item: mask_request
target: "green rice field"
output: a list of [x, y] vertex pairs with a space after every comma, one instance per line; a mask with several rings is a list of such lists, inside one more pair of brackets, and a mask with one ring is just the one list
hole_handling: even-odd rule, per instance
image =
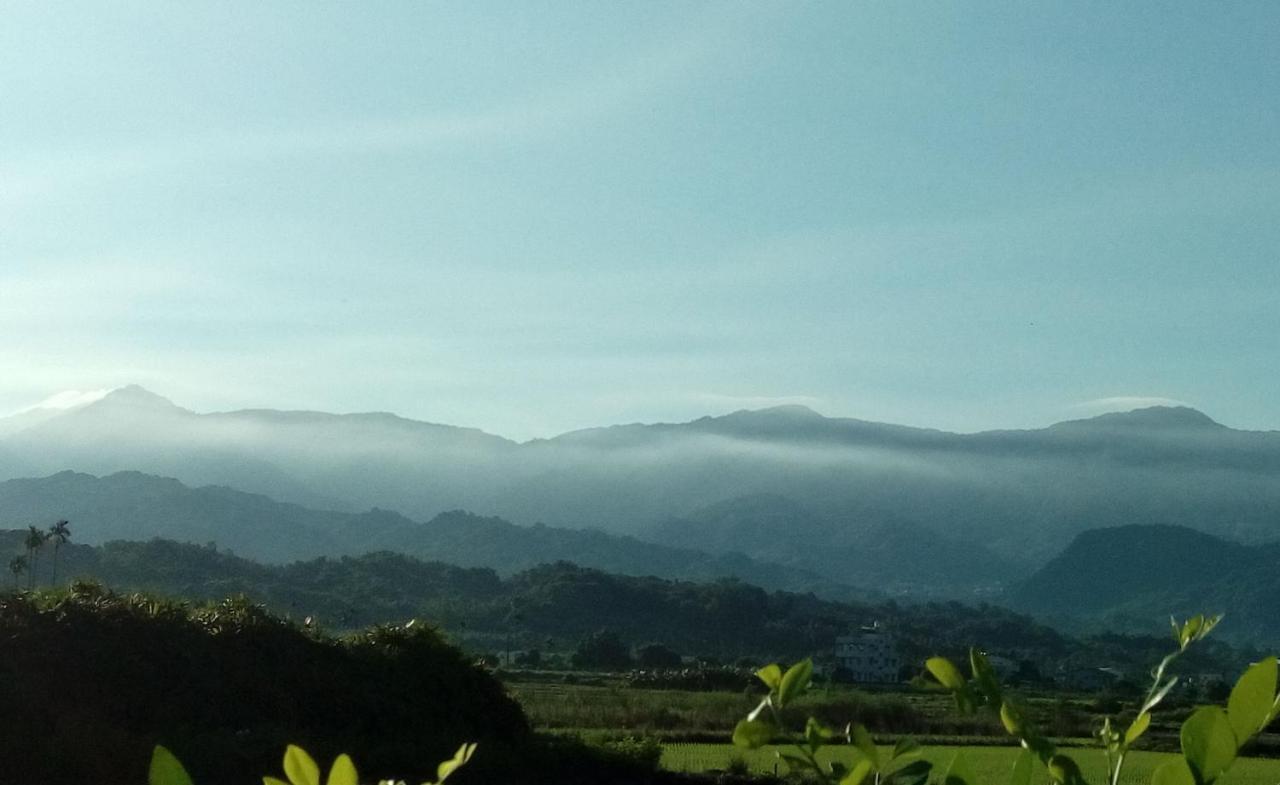
[[[702, 772], [727, 769], [735, 759], [740, 759], [754, 772], [771, 773], [787, 774], [786, 764], [777, 758], [774, 746], [755, 750], [742, 750], [727, 744], [676, 743], [664, 745], [661, 763], [665, 769], [684, 772]], [[957, 753], [962, 753], [979, 781], [996, 785], [1007, 782], [1018, 748], [1009, 746], [926, 747], [925, 757], [943, 771]], [[1280, 759], [1242, 758], [1218, 782], [1222, 785], [1280, 785]], [[1121, 782], [1127, 785], [1146, 785], [1154, 768], [1175, 754], [1137, 751], [1130, 754]], [[1100, 750], [1083, 748], [1064, 751], [1075, 759], [1090, 783], [1102, 783], [1105, 778], [1105, 762]], [[850, 761], [856, 753], [850, 746], [827, 748], [822, 756], [826, 760]], [[1046, 774], [1037, 780], [1047, 782]]]

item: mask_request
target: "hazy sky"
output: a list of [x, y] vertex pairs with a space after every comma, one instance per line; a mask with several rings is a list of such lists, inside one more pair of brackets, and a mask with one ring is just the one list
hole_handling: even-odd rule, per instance
[[806, 402], [825, 413], [961, 429], [1044, 424], [1149, 397], [1188, 401], [1232, 426], [1280, 429], [1280, 3], [1072, 3], [494, 3], [4, 3], [0, 46], [0, 414], [61, 391], [139, 383], [200, 411], [255, 406], [397, 413], [526, 437], [614, 421], [679, 419], [784, 401]]

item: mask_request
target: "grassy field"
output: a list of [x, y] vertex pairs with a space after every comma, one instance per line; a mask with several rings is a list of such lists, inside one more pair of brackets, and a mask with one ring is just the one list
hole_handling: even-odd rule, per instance
[[[535, 727], [544, 730], [605, 730], [655, 736], [667, 739], [696, 739], [714, 735], [727, 739], [735, 724], [760, 701], [760, 692], [696, 692], [676, 690], [637, 689], [620, 685], [610, 686], [545, 683], [508, 683], [509, 692], [520, 702]], [[835, 726], [858, 721], [880, 733], [922, 736], [1004, 736], [1004, 731], [993, 717], [963, 717], [956, 714], [948, 695], [903, 693], [877, 694], [842, 688], [814, 691], [786, 711], [788, 723], [801, 725], [810, 713]], [[1046, 723], [1053, 736], [1068, 736], [1088, 734], [1089, 716], [1083, 708], [1068, 708], [1070, 723]]]
[[[677, 743], [664, 745], [662, 765], [669, 770], [687, 772], [702, 772], [726, 769], [734, 759], [741, 759], [754, 772], [769, 773], [786, 773], [786, 764], [777, 760], [772, 747], [751, 751], [738, 749], [728, 744], [708, 744]], [[944, 770], [958, 751], [963, 753], [978, 780], [996, 785], [1007, 781], [1015, 757], [1019, 751], [1016, 747], [966, 746], [962, 747], [926, 747], [926, 757]], [[1280, 781], [1280, 760], [1244, 758], [1238, 761], [1225, 776], [1217, 781], [1223, 785], [1277, 785]], [[1161, 763], [1176, 756], [1170, 753], [1134, 752], [1130, 757], [1121, 781], [1127, 785], [1146, 785], [1154, 768]], [[1089, 782], [1101, 783], [1105, 775], [1105, 763], [1100, 751], [1093, 749], [1066, 750], [1080, 765]], [[849, 761], [855, 752], [851, 747], [830, 748], [825, 759]], [[1043, 776], [1036, 778], [1038, 782], [1047, 781], [1047, 774], [1041, 769]]]
[[[728, 692], [639, 688], [603, 681], [593, 684], [544, 681], [507, 682], [507, 689], [521, 704], [536, 729], [552, 731], [610, 731], [616, 733], [653, 736], [668, 741], [726, 741], [736, 723], [758, 704], [763, 690]], [[948, 694], [921, 691], [869, 692], [846, 686], [816, 688], [783, 713], [788, 726], [799, 728], [810, 714], [836, 728], [853, 721], [865, 725], [886, 742], [904, 735], [946, 743], [955, 736], [970, 739], [1004, 738], [1006, 732], [993, 715], [960, 715]], [[1026, 702], [1032, 717], [1049, 736], [1056, 738], [1089, 737], [1102, 718], [1087, 697], [1029, 696]], [[1188, 709], [1179, 709], [1159, 714], [1147, 741], [1160, 749], [1175, 749], [1177, 728]]]

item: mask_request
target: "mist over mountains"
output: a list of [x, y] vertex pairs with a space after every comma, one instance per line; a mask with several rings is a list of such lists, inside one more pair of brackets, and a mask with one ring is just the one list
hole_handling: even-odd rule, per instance
[[[972, 593], [1024, 578], [1087, 529], [1132, 524], [1178, 524], [1245, 543], [1275, 540], [1280, 506], [1280, 433], [1230, 430], [1193, 409], [1158, 407], [1062, 423], [1043, 429], [962, 434], [824, 416], [804, 407], [787, 406], [670, 424], [612, 426], [519, 443], [473, 429], [419, 422], [383, 413], [341, 415], [260, 409], [208, 414], [194, 413], [139, 387], [126, 387], [69, 410], [34, 410], [0, 421], [0, 478], [46, 477], [68, 469], [98, 476], [133, 471], [177, 479], [187, 486], [223, 486], [306, 508], [306, 512], [272, 512], [282, 533], [279, 553], [258, 553], [262, 558], [302, 557], [331, 544], [333, 515], [345, 513], [349, 524], [375, 532], [390, 509], [410, 524], [454, 509], [531, 528], [589, 529], [661, 543], [665, 547], [782, 565], [844, 586], [901, 587]], [[218, 531], [256, 516], [231, 504]]]
[[102, 478], [66, 471], [47, 477], [0, 481], [0, 519], [7, 527], [46, 526], [53, 515], [74, 520], [74, 541], [93, 545], [158, 538], [218, 547], [221, 551], [268, 563], [283, 564], [309, 559], [389, 551], [464, 567], [485, 567], [507, 575], [542, 564], [566, 561], [625, 575], [648, 575], [702, 581], [740, 576], [768, 589], [813, 592], [835, 599], [876, 597], [877, 591], [844, 585], [800, 568], [751, 559], [737, 552], [718, 555], [652, 543], [599, 531], [516, 525], [500, 519], [451, 510], [422, 523], [391, 511], [374, 509], [361, 513], [316, 510], [221, 486], [190, 488], [174, 479], [126, 471]]

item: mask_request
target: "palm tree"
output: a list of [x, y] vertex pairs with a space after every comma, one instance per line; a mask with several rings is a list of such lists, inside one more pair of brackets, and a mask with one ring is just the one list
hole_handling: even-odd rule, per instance
[[55, 522], [50, 528], [46, 538], [52, 539], [54, 543], [52, 566], [52, 582], [56, 584], [56, 575], [58, 554], [60, 547], [66, 544], [70, 539], [69, 521], [62, 519]]
[[15, 589], [20, 589], [20, 584], [19, 580], [22, 573], [26, 571], [27, 567], [27, 558], [22, 555], [16, 555], [9, 561], [9, 570], [13, 573], [15, 584]]
[[33, 525], [29, 525], [28, 532], [24, 542], [28, 552], [29, 569], [28, 574], [28, 588], [33, 589], [35, 584], [38, 561], [39, 551], [44, 545], [48, 537], [46, 533]]

